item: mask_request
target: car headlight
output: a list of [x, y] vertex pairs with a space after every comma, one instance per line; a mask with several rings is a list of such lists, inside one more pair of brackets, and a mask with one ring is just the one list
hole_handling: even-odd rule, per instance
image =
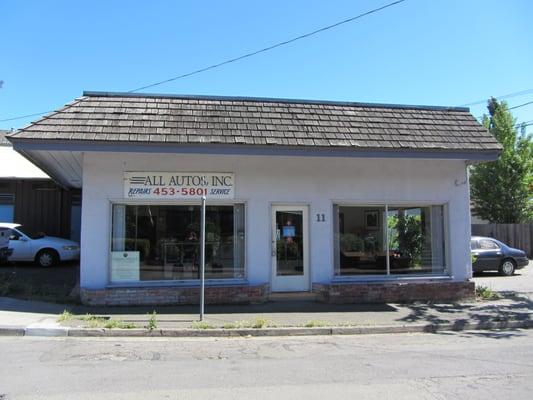
[[66, 245], [68, 246], [63, 246], [63, 249], [68, 251], [72, 251], [80, 249], [79, 248], [79, 246], [75, 245]]

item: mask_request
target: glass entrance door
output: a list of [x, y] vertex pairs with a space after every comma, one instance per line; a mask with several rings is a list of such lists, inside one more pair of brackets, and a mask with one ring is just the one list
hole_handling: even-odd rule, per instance
[[272, 291], [309, 291], [308, 254], [307, 207], [303, 206], [273, 206], [272, 211], [272, 263], [273, 267], [272, 286]]

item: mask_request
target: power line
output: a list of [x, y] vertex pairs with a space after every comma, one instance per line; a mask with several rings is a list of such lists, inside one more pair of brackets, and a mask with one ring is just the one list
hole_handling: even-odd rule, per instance
[[[518, 108], [532, 104], [533, 104], [533, 101], [531, 101], [518, 105], [511, 107], [508, 108], [508, 110], [510, 110]], [[481, 116], [477, 116], [478, 119], [483, 118], [484, 115], [479, 115]]]
[[293, 38], [237, 57], [190, 72], [157, 82], [150, 84], [128, 91], [128, 93], [131, 93], [174, 81], [210, 70], [254, 56], [297, 41], [323, 32], [348, 23], [393, 6], [401, 3], [407, 0], [398, 0], [383, 6], [333, 24]]
[[531, 104], [533, 104], [533, 101], [529, 101], [531, 102], [528, 102], [515, 106], [508, 108], [510, 110], [518, 108]]
[[[523, 95], [531, 93], [533, 93], [533, 87], [532, 89], [528, 89], [508, 94], [499, 96], [497, 96], [494, 98], [501, 100], [514, 97]], [[464, 107], [469, 106], [486, 103], [488, 99], [482, 99], [484, 100], [480, 100], [473, 102], [460, 105]]]
[[51, 110], [51, 111], [40, 112], [40, 113], [29, 114], [21, 116], [4, 119], [0, 120], [0, 122], [5, 122], [15, 120], [37, 116], [52, 112], [55, 110]]
[[[161, 81], [150, 84], [134, 89], [128, 91], [128, 93], [132, 93], [149, 88], [160, 85], [204, 72], [232, 63], [257, 55], [294, 42], [317, 34], [354, 21], [364, 17], [378, 12], [406, 1], [407, 0], [398, 0], [377, 8], [376, 8], [358, 15], [338, 22], [318, 29], [279, 43], [231, 59], [199, 69]], [[46, 114], [54, 111], [55, 110], [19, 116], [0, 120], [0, 122], [6, 122]]]

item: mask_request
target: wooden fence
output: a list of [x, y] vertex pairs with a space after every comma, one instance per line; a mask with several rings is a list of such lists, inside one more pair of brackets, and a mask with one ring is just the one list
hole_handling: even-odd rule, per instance
[[472, 235], [493, 237], [512, 247], [526, 251], [530, 259], [533, 258], [533, 223], [529, 224], [473, 224], [471, 227]]

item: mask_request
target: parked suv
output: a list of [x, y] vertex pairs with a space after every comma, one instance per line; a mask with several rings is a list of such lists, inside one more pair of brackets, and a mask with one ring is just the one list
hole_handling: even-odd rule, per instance
[[477, 236], [471, 237], [471, 252], [474, 257], [472, 262], [473, 272], [492, 271], [497, 271], [504, 276], [509, 276], [513, 275], [516, 269], [520, 269], [528, 265], [529, 261], [525, 252], [521, 250], [510, 247], [494, 238]]

